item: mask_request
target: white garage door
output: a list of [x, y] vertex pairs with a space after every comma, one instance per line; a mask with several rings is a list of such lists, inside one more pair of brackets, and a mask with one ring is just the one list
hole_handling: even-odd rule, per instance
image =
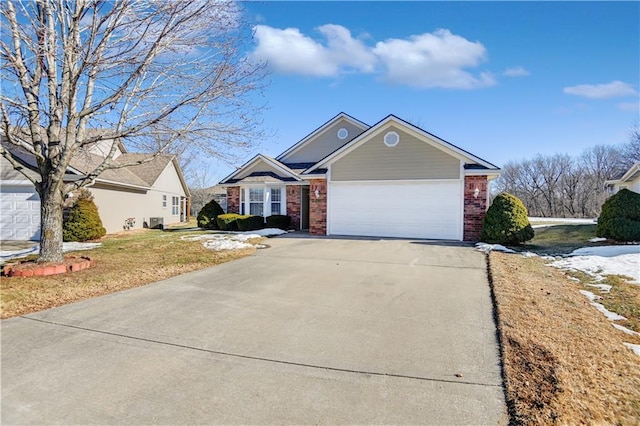
[[462, 186], [460, 181], [450, 181], [436, 182], [432, 181], [427, 183], [378, 183], [372, 184], [330, 183], [328, 206], [328, 235], [338, 235], [371, 236], [462, 240]]
[[0, 240], [40, 240], [40, 200], [38, 195], [35, 191], [32, 186], [3, 186], [0, 190]]

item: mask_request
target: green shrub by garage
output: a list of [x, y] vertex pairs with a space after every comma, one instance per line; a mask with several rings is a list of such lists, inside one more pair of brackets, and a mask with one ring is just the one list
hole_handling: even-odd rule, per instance
[[80, 242], [97, 239], [107, 234], [99, 215], [98, 209], [93, 200], [93, 197], [89, 191], [81, 191], [80, 195], [73, 205], [68, 211], [63, 222], [63, 240], [69, 242]]
[[211, 201], [204, 205], [200, 211], [197, 216], [197, 223], [198, 227], [205, 229], [214, 230], [219, 229], [219, 227], [216, 220], [218, 216], [224, 214], [224, 210], [222, 208], [215, 200], [211, 200]]
[[618, 241], [640, 241], [640, 194], [634, 192], [627, 189], [623, 189], [611, 197], [603, 204], [601, 214], [598, 220], [596, 232], [596, 236], [612, 239]]
[[223, 214], [217, 216], [216, 221], [219, 229], [225, 231], [238, 231], [237, 219], [244, 216], [234, 213], [227, 213]]
[[284, 230], [288, 230], [291, 223], [291, 217], [287, 215], [271, 215], [266, 218], [266, 228], [278, 228]]
[[265, 228], [264, 227], [264, 220], [263, 216], [249, 215], [239, 217], [236, 221], [239, 231], [251, 231]]
[[520, 244], [533, 238], [535, 233], [529, 222], [527, 209], [519, 198], [507, 193], [502, 193], [497, 196], [487, 211], [483, 222], [483, 226], [480, 237], [483, 242], [495, 244]]

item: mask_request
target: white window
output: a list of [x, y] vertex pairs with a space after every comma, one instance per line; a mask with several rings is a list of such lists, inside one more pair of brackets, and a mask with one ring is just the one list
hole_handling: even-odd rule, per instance
[[249, 214], [252, 215], [263, 216], [264, 210], [264, 192], [265, 192], [264, 188], [249, 188]]
[[172, 215], [179, 215], [179, 197], [173, 196], [172, 199]]
[[164, 195], [162, 197], [162, 207], [165, 208], [167, 207], [167, 197], [168, 196]]
[[266, 185], [259, 187], [244, 187], [240, 189], [240, 214], [260, 215], [264, 217], [277, 214], [286, 215], [286, 196], [285, 187], [271, 187]]
[[280, 215], [282, 210], [281, 209], [281, 188], [271, 188], [271, 215]]

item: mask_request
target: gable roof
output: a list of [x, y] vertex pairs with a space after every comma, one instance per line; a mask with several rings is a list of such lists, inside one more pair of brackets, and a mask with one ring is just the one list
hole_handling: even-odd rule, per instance
[[634, 180], [640, 176], [640, 161], [634, 164], [623, 174], [619, 178], [605, 181], [605, 184], [612, 185], [618, 183], [622, 183], [629, 182]]
[[426, 131], [392, 114], [386, 117], [343, 146], [327, 156], [302, 173], [304, 175], [310, 174], [319, 169], [325, 167], [353, 150], [364, 143], [371, 135], [390, 124], [396, 124], [404, 130], [415, 133], [428, 143], [429, 143], [460, 159], [470, 162], [468, 170], [479, 170], [475, 173], [481, 173], [486, 174], [487, 170], [497, 171], [500, 169], [493, 164]]
[[309, 143], [313, 138], [321, 133], [326, 129], [341, 119], [343, 119], [349, 122], [355, 126], [364, 130], [369, 129], [370, 126], [341, 111], [340, 113], [335, 116], [310, 133], [301, 140], [276, 157], [278, 161], [300, 149]]
[[252, 177], [260, 176], [260, 173], [269, 173], [267, 172], [259, 172], [253, 173], [242, 179], [237, 178], [238, 175], [248, 168], [261, 161], [265, 162], [266, 164], [279, 171], [285, 176], [282, 177], [275, 174], [264, 174], [261, 176], [268, 176], [283, 181], [300, 181], [302, 180], [294, 171], [284, 164], [277, 160], [262, 154], [258, 154], [219, 182], [222, 184], [227, 184], [236, 183], [247, 178]]

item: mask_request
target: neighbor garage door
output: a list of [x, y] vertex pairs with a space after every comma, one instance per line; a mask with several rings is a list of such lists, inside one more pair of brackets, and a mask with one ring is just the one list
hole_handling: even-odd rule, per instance
[[40, 240], [40, 201], [38, 196], [32, 186], [7, 186], [3, 185], [0, 189], [0, 240]]
[[406, 183], [400, 184], [396, 182], [368, 184], [360, 183], [330, 183], [329, 188], [327, 224], [327, 232], [331, 235], [371, 236], [462, 240], [462, 186], [460, 181], [449, 181], [437, 182], [431, 181], [427, 183]]

